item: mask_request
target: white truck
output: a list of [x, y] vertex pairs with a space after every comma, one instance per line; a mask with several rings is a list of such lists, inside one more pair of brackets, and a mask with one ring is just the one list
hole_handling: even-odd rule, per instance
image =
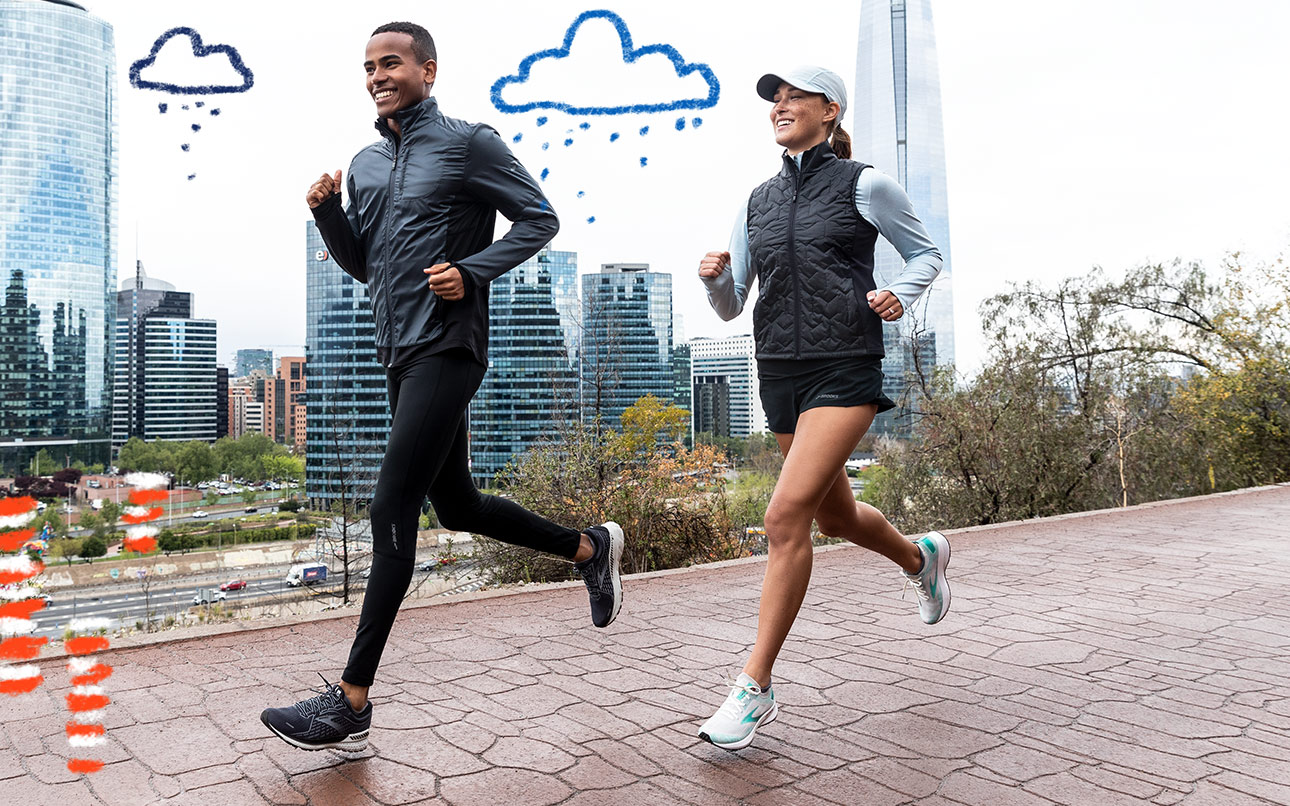
[[328, 572], [327, 566], [320, 562], [292, 565], [284, 581], [288, 586], [297, 587], [304, 585], [309, 585], [326, 580]]

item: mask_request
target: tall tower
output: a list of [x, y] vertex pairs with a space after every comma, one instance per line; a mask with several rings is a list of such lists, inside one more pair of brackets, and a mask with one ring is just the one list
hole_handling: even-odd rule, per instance
[[489, 310], [490, 347], [488, 372], [470, 406], [471, 474], [481, 487], [493, 486], [496, 473], [542, 438], [551, 436], [554, 425], [560, 421], [575, 421], [578, 415], [577, 362], [580, 324], [577, 285], [577, 252], [546, 249], [490, 283]]
[[[946, 184], [946, 169], [938, 63], [930, 0], [862, 0], [853, 108], [842, 125], [852, 131], [854, 156], [892, 176], [906, 189], [917, 213], [944, 258], [943, 271], [912, 313], [925, 323], [934, 340], [922, 350], [934, 352], [936, 364], [951, 364], [955, 360], [951, 249]], [[881, 238], [875, 256], [875, 275], [879, 284], [892, 281], [904, 265], [899, 253]]]
[[674, 388], [672, 351], [673, 345], [672, 274], [649, 272], [649, 264], [602, 264], [600, 272], [582, 276], [584, 330], [581, 361], [583, 419], [588, 422], [598, 416], [605, 427], [618, 430], [624, 410], [646, 395], [652, 395], [667, 403], [672, 400]]
[[[347, 275], [331, 257], [313, 220], [306, 221], [306, 362], [307, 390], [304, 395], [308, 418], [305, 493], [311, 507], [326, 510], [343, 499], [365, 502], [370, 496], [388, 441], [391, 426], [385, 374], [376, 357], [375, 325], [366, 286]], [[253, 405], [245, 404], [248, 413], [255, 411]]]
[[0, 0], [0, 286], [5, 292], [0, 315], [0, 427], [0, 466], [11, 471], [44, 447], [60, 460], [108, 463], [110, 456], [114, 327], [115, 323], [117, 166], [114, 39], [112, 27], [69, 0]]

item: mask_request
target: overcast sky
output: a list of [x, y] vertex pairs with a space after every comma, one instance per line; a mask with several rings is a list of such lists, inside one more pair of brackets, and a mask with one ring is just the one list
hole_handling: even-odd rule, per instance
[[[739, 3], [656, 0], [599, 4], [475, 0], [469, 3], [140, 0], [81, 0], [115, 27], [119, 85], [121, 280], [133, 271], [136, 244], [150, 274], [196, 294], [198, 316], [218, 319], [222, 362], [240, 348], [268, 346], [283, 354], [303, 349], [305, 320], [304, 192], [319, 173], [347, 168], [354, 152], [375, 139], [373, 103], [364, 88], [363, 53], [371, 29], [389, 20], [408, 19], [429, 27], [440, 50], [436, 96], [446, 115], [495, 125], [533, 174], [550, 171], [544, 185], [564, 224], [554, 247], [576, 251], [584, 273], [604, 262], [643, 262], [674, 275], [674, 303], [687, 337], [751, 332], [750, 316], [724, 324], [710, 310], [694, 271], [702, 253], [725, 246], [739, 203], [780, 165], [764, 103], [752, 89], [760, 74], [789, 64], [822, 63], [853, 83], [860, 4]], [[1273, 0], [1088, 0], [1040, 3], [1024, 0], [934, 2], [944, 109], [959, 365], [973, 369], [986, 355], [976, 311], [981, 300], [1013, 282], [1078, 274], [1097, 264], [1115, 272], [1145, 261], [1197, 259], [1214, 264], [1232, 249], [1270, 259], [1290, 244], [1285, 80], [1290, 74], [1290, 3]], [[580, 12], [605, 7], [623, 17], [636, 46], [667, 43], [687, 62], [708, 64], [721, 87], [712, 108], [613, 116], [544, 112], [502, 113], [490, 101], [490, 87], [536, 51], [558, 47]], [[620, 69], [611, 27], [587, 23], [575, 42], [576, 70], [533, 70], [533, 80], [567, 90], [574, 105], [656, 104], [672, 93], [698, 98], [706, 84], [697, 73], [674, 87], [660, 71]], [[206, 43], [234, 46], [255, 80], [245, 93], [185, 97], [129, 85], [130, 64], [148, 55], [159, 35], [179, 25], [195, 29]], [[163, 48], [154, 68], [178, 75], [186, 69]], [[509, 87], [502, 99], [519, 106], [535, 87]], [[220, 78], [183, 75], [182, 80], [220, 82]]]

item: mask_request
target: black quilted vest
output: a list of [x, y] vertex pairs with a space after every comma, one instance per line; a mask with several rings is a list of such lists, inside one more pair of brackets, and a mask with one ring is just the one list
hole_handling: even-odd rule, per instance
[[883, 355], [882, 319], [868, 307], [866, 292], [876, 289], [873, 277], [874, 248], [879, 231], [860, 216], [855, 207], [855, 185], [860, 172], [869, 166], [857, 161], [837, 159], [827, 141], [803, 153], [801, 170], [786, 153], [783, 171], [751, 192], [747, 219], [751, 262], [759, 278], [759, 296], [754, 311], [754, 333], [757, 359], [790, 359]]

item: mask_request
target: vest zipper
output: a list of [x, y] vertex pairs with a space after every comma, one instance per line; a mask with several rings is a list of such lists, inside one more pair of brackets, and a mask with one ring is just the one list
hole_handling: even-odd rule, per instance
[[801, 289], [797, 266], [795, 238], [796, 215], [798, 195], [801, 183], [801, 173], [794, 164], [793, 176], [795, 181], [790, 204], [788, 226], [788, 248], [791, 274], [793, 278], [795, 311], [794, 322], [794, 358], [801, 359], [801, 336], [800, 331], [801, 309]]
[[387, 361], [393, 362], [394, 338], [394, 312], [389, 289], [391, 278], [389, 249], [391, 236], [390, 230], [395, 211], [395, 198], [396, 178], [398, 173], [400, 150], [397, 136], [393, 141], [394, 157], [387, 189], [387, 196], [385, 230], [383, 241], [383, 263], [386, 268], [386, 276], [383, 284], [386, 303], [388, 332], [388, 348]]

